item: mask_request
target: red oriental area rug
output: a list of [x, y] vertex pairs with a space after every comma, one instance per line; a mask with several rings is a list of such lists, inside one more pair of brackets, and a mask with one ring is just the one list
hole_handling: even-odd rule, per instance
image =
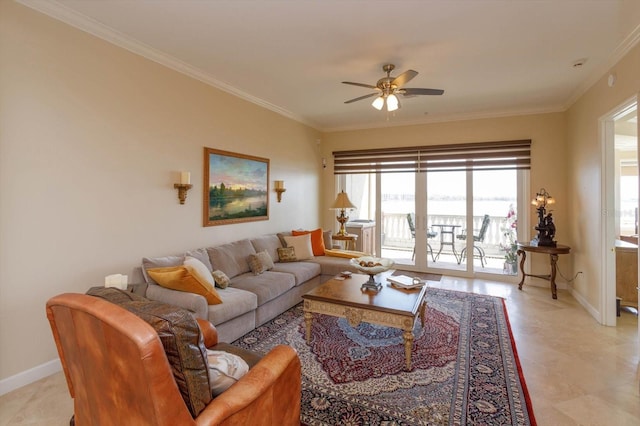
[[401, 330], [362, 323], [353, 329], [345, 319], [314, 314], [311, 344], [305, 343], [302, 303], [236, 341], [235, 345], [264, 354], [277, 344], [287, 344], [297, 349], [302, 365], [302, 389], [301, 422], [307, 425], [536, 425], [509, 325], [503, 299], [483, 295], [430, 288], [427, 293], [427, 311], [425, 327], [416, 322], [411, 371], [404, 371], [404, 348]]

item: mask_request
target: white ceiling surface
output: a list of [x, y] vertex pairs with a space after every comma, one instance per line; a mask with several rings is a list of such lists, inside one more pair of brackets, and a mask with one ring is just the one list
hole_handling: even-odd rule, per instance
[[[640, 39], [640, 0], [522, 0], [320, 1], [93, 0], [17, 0], [22, 3], [246, 99], [324, 131], [355, 129], [461, 119], [563, 111]], [[346, 105], [343, 101], [373, 92], [366, 88], [340, 84], [346, 80], [374, 85], [383, 76], [382, 65], [389, 62], [396, 64], [392, 77], [412, 68], [420, 73], [406, 87], [445, 89], [444, 95], [401, 98], [402, 108], [394, 113], [375, 110], [371, 105], [372, 98]], [[586, 58], [583, 67], [573, 67], [574, 62]]]

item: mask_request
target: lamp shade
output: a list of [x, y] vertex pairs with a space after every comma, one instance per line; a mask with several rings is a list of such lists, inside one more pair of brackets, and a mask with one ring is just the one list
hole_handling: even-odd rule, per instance
[[535, 198], [531, 202], [532, 205], [536, 206], [536, 208], [545, 207], [550, 204], [555, 204], [555, 199], [542, 187], [538, 193], [537, 192]]
[[330, 208], [331, 209], [337, 210], [346, 209], [354, 209], [357, 207], [356, 206], [352, 204], [347, 195], [344, 191], [341, 191], [338, 195], [336, 199]]
[[385, 102], [383, 97], [382, 96], [378, 96], [373, 102], [372, 105], [375, 109], [380, 110], [383, 108]]
[[390, 112], [397, 110], [399, 107], [399, 101], [395, 94], [390, 94], [387, 98], [386, 103], [387, 101], [387, 110]]

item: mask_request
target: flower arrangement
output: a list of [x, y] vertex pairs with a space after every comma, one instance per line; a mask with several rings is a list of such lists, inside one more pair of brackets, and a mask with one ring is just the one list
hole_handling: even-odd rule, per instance
[[517, 215], [512, 204], [510, 204], [508, 213], [505, 218], [505, 222], [502, 228], [504, 242], [500, 244], [500, 248], [505, 252], [505, 261], [508, 263], [515, 263], [517, 260]]

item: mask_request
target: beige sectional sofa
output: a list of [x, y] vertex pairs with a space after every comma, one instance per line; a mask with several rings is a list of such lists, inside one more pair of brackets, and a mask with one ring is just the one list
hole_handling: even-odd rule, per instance
[[[182, 255], [150, 258], [144, 258], [142, 262], [142, 273], [147, 284], [146, 298], [183, 307], [191, 311], [198, 318], [207, 319], [216, 326], [221, 341], [233, 341], [299, 303], [302, 295], [341, 272], [346, 270], [357, 272], [350, 264], [348, 258], [333, 256], [315, 256], [307, 260], [292, 262], [279, 262], [278, 248], [282, 248], [281, 234], [272, 234], [189, 251]], [[220, 270], [230, 278], [229, 286], [223, 289], [215, 289], [224, 303], [212, 305], [208, 305], [205, 297], [198, 294], [168, 289], [157, 284], [147, 273], [148, 269], [163, 267], [178, 266], [183, 264], [186, 255], [201, 260], [210, 271]], [[249, 256], [266, 250], [274, 263], [274, 267], [257, 275], [252, 272], [249, 263]], [[331, 232], [324, 232], [325, 246], [331, 247]]]

